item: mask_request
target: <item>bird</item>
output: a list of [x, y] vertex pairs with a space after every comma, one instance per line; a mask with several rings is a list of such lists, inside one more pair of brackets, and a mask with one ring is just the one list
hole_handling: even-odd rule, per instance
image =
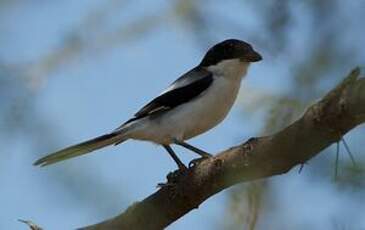
[[223, 121], [232, 107], [237, 97], [241, 84], [241, 80], [245, 77], [250, 64], [262, 60], [262, 56], [247, 42], [237, 39], [227, 39], [216, 44], [209, 49], [198, 65], [178, 78], [160, 94], [139, 110], [134, 116], [112, 131], [108, 133], [52, 153], [34, 162], [35, 166], [45, 166], [86, 154], [98, 149], [111, 145], [117, 145], [129, 140], [135, 140], [148, 141], [162, 146], [175, 162], [179, 170], [187, 170], [185, 165], [178, 157], [170, 145], [178, 145], [196, 153], [203, 159], [211, 157], [209, 153], [186, 142], [190, 139], [208, 131]]

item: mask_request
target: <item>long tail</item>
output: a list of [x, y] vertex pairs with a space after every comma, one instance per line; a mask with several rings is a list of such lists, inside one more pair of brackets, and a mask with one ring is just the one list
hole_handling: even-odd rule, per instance
[[115, 132], [103, 135], [75, 145], [66, 148], [56, 152], [50, 154], [40, 159], [33, 163], [33, 165], [38, 166], [38, 165], [42, 167], [62, 161], [68, 159], [86, 154], [109, 145], [116, 143], [120, 143], [126, 140], [121, 132]]

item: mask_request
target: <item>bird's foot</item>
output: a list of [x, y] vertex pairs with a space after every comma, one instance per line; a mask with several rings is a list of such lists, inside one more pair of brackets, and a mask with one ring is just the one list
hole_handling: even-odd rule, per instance
[[193, 160], [189, 162], [188, 166], [190, 167], [188, 168], [192, 168], [198, 165], [203, 161], [207, 159], [212, 157], [213, 156], [209, 154], [209, 155], [194, 159]]
[[174, 172], [172, 173], [179, 172], [181, 174], [187, 171], [188, 169], [185, 165], [185, 163], [184, 165], [181, 161], [178, 165], [178, 169]]
[[158, 183], [156, 187], [159, 188], [170, 187], [174, 187], [178, 182], [181, 176], [187, 172], [188, 170], [188, 169], [184, 164], [183, 167], [179, 166], [179, 169], [175, 170], [176, 171], [170, 172], [166, 177], [167, 181], [165, 184], [164, 182]]

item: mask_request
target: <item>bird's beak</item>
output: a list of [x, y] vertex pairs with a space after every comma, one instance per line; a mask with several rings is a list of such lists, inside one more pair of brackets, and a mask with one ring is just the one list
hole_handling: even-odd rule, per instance
[[247, 54], [243, 57], [241, 59], [242, 61], [249, 62], [257, 62], [262, 60], [262, 56], [257, 52], [253, 50]]

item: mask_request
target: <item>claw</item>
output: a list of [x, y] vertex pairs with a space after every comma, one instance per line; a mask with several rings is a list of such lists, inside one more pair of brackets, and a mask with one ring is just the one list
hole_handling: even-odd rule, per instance
[[173, 187], [179, 182], [180, 177], [188, 171], [188, 169], [184, 164], [184, 167], [178, 167], [180, 168], [172, 172], [168, 173], [168, 175], [166, 177], [167, 181], [166, 183], [164, 182], [158, 183], [156, 186], [156, 188]]

